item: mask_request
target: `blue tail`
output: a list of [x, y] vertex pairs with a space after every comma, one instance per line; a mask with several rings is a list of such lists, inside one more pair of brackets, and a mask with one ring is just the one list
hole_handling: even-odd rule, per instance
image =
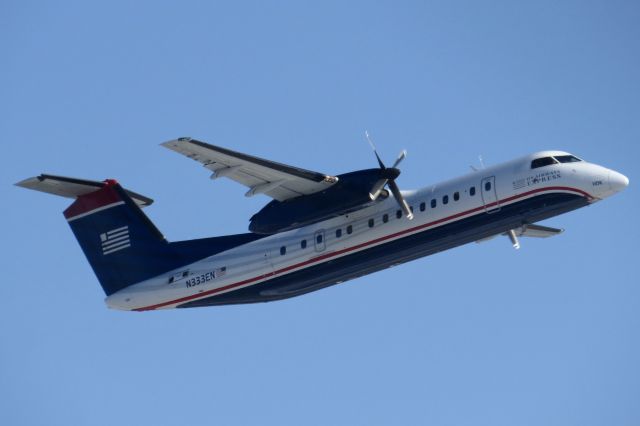
[[100, 189], [77, 197], [76, 201], [63, 212], [107, 296], [131, 285], [194, 262], [219, 252], [261, 237], [254, 234], [244, 234], [170, 243], [145, 215], [137, 204], [117, 182], [108, 179]]

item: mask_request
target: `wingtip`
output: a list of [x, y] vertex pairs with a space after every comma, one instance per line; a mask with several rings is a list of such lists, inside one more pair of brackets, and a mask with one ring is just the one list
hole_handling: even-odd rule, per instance
[[35, 178], [36, 177], [29, 177], [31, 178], [27, 178], [13, 184], [14, 186], [23, 187], [25, 186], [25, 183]]
[[160, 145], [169, 148], [173, 147], [180, 142], [190, 141], [193, 139], [190, 137], [181, 137], [174, 139], [160, 143]]
[[43, 180], [43, 176], [41, 173], [41, 175], [30, 177], [22, 180], [18, 182], [14, 183], [14, 186], [22, 187], [23, 188], [32, 189], [34, 185], [38, 182]]

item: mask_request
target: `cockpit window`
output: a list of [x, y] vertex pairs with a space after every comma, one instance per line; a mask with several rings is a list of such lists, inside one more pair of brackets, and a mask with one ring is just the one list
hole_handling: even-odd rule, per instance
[[554, 164], [558, 163], [557, 162], [553, 157], [542, 157], [544, 158], [539, 158], [532, 161], [531, 164], [531, 169], [539, 168], [542, 167]]
[[560, 156], [555, 156], [555, 159], [561, 163], [569, 163], [578, 162], [582, 161], [582, 160], [572, 155], [562, 155]]

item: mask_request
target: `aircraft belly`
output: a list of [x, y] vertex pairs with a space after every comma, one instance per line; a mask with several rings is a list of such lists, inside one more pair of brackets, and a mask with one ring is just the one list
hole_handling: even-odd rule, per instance
[[330, 259], [328, 261], [293, 272], [277, 276], [272, 279], [227, 293], [185, 303], [177, 306], [178, 308], [273, 301], [300, 295], [378, 271], [395, 265], [426, 256], [503, 232], [526, 223], [534, 223], [590, 204], [584, 197], [566, 193], [552, 193], [541, 195], [502, 207], [500, 211], [489, 214], [483, 212], [463, 219], [347, 255]]

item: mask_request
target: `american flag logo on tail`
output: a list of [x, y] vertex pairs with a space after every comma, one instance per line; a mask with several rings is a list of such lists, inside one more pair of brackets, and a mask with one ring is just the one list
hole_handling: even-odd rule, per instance
[[123, 249], [130, 247], [130, 240], [128, 226], [118, 228], [108, 231], [105, 233], [100, 234], [101, 244], [102, 250], [104, 255], [110, 254]]

